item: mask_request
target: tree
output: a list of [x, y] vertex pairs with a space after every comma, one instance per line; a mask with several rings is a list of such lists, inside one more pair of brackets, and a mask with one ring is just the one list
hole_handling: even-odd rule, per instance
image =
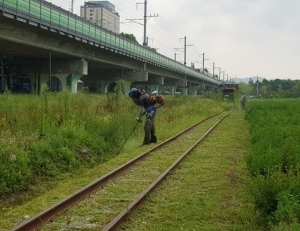
[[268, 87], [264, 85], [261, 87], [261, 90], [263, 97], [268, 97]]
[[120, 35], [136, 43], [138, 43], [138, 41], [137, 41], [135, 36], [132, 34], [128, 34], [123, 32], [121, 33], [120, 34]]
[[285, 91], [283, 89], [282, 85], [280, 84], [278, 88], [278, 94], [280, 98], [284, 98], [285, 96]]
[[147, 47], [150, 51], [157, 52], [157, 50], [155, 48]]
[[254, 83], [252, 79], [253, 78], [250, 78], [248, 84], [250, 85], [254, 85]]
[[297, 85], [294, 85], [292, 89], [293, 97], [299, 97], [300, 95], [300, 82], [299, 81], [295, 84]]
[[250, 95], [253, 91], [253, 87], [254, 89], [253, 85], [244, 83], [239, 83], [239, 93], [242, 95]]

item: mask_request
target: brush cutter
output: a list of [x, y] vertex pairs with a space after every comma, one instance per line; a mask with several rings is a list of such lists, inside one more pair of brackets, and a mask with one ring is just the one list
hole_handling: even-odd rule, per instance
[[117, 155], [120, 154], [120, 153], [124, 146], [127, 142], [130, 137], [138, 125], [138, 124], [142, 122], [140, 121], [138, 121], [129, 135], [121, 147], [118, 153], [117, 154]]

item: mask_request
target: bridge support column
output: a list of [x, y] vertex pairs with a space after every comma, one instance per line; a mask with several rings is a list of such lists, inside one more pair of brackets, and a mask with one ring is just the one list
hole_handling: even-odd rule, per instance
[[189, 93], [189, 88], [187, 87], [181, 88], [182, 90], [182, 95], [188, 95]]
[[[58, 91], [63, 90], [68, 86], [72, 92], [77, 93], [77, 84], [80, 78], [84, 75], [88, 75], [88, 63], [83, 59], [77, 60], [52, 59], [51, 67], [49, 69], [49, 60], [45, 59], [38, 60], [34, 59], [29, 59], [24, 61], [22, 68], [22, 73], [40, 73], [36, 76], [40, 76], [39, 87], [34, 87], [35, 80], [34, 75], [36, 74], [30, 74], [31, 84], [32, 89], [42, 89], [42, 86], [47, 84], [50, 91]], [[49, 73], [49, 72], [51, 72], [51, 78]]]
[[38, 94], [39, 92], [40, 87], [39, 86], [39, 78], [38, 80], [39, 75], [37, 74], [28, 74], [28, 76], [30, 80], [30, 90], [32, 94]]
[[0, 92], [4, 92], [5, 90], [5, 80], [4, 71], [4, 67], [3, 62], [1, 62], [1, 66], [0, 79]]
[[191, 87], [190, 88], [190, 95], [197, 95], [198, 86], [193, 86]]
[[77, 93], [78, 89], [77, 90], [78, 84], [78, 82], [83, 75], [77, 74], [69, 74], [66, 78], [66, 86], [69, 87], [72, 93]]
[[170, 92], [173, 96], [175, 94], [176, 90], [176, 86], [171, 86]]
[[154, 90], [155, 90], [159, 93], [163, 92], [162, 91], [162, 87], [164, 84], [164, 77], [162, 76], [155, 76], [155, 83], [153, 89]]
[[40, 74], [40, 89], [43, 91], [46, 85], [50, 91], [60, 91], [66, 88], [66, 79], [68, 75], [69, 74], [52, 74], [50, 78], [49, 74]]
[[0, 92], [4, 92], [5, 90], [5, 77], [4, 76], [0, 74]]
[[49, 74], [40, 74], [40, 83], [38, 83], [38, 74], [33, 74], [29, 75], [31, 82], [31, 92], [33, 93], [37, 93], [39, 88], [40, 89], [44, 90], [44, 86], [47, 85], [49, 90], [52, 91], [60, 91], [65, 89], [68, 87], [72, 93], [77, 93], [77, 86], [78, 82], [82, 76], [83, 75], [73, 74], [52, 74], [50, 79]]

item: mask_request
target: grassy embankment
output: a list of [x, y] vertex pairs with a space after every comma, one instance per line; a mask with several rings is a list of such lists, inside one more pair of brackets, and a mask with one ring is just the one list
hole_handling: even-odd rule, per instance
[[[64, 173], [75, 171], [84, 167], [90, 167], [106, 161], [114, 157], [132, 130], [136, 123], [137, 108], [127, 96], [121, 95], [100, 96], [98, 95], [72, 94], [68, 92], [63, 92], [52, 94], [45, 93], [39, 96], [29, 95], [16, 95], [6, 94], [0, 95], [0, 144], [1, 148], [0, 157], [0, 194], [4, 197], [11, 194], [17, 194], [37, 190], [36, 186], [55, 179]], [[220, 101], [196, 97], [182, 97], [166, 96], [166, 105], [159, 109], [156, 123], [158, 140], [163, 140], [208, 115], [216, 113], [224, 109], [228, 104]], [[136, 149], [143, 141], [143, 125], [139, 125], [124, 147], [123, 151]]]
[[[41, 142], [46, 143], [48, 148], [53, 149], [44, 153], [42, 148], [39, 154], [45, 158], [56, 157], [57, 147], [63, 147], [73, 153], [76, 165], [63, 171], [58, 168], [54, 175], [42, 175], [31, 172], [34, 181], [30, 183], [26, 189], [19, 191], [20, 198], [15, 191], [5, 198], [6, 202], [2, 199], [0, 230], [6, 230], [27, 217], [37, 213], [114, 168], [140, 153], [148, 147], [139, 147], [143, 137], [143, 130], [141, 125], [128, 141], [120, 155], [116, 156], [116, 152], [123, 143], [136, 123], [134, 120], [137, 109], [129, 99], [123, 96], [117, 100], [113, 98], [93, 95], [73, 95], [65, 92], [57, 95], [45, 95], [41, 97], [31, 96], [17, 96], [5, 95], [5, 110], [1, 111], [1, 126], [6, 129], [1, 130], [1, 142], [6, 143], [6, 149], [2, 149], [1, 157], [6, 165], [16, 167], [16, 163], [19, 158], [30, 155], [33, 150], [31, 146]], [[253, 205], [244, 190], [244, 185], [247, 180], [244, 157], [249, 147], [247, 134], [238, 146], [234, 143], [236, 139], [236, 132], [242, 134], [248, 130], [240, 115], [223, 127], [223, 138], [227, 137], [220, 143], [220, 136], [214, 136], [214, 142], [206, 144], [207, 151], [205, 155], [198, 155], [203, 159], [197, 160], [192, 157], [192, 162], [178, 172], [179, 176], [167, 183], [169, 190], [178, 184], [178, 179], [185, 184], [182, 191], [172, 192], [167, 196], [176, 201], [170, 207], [169, 216], [174, 218], [173, 205], [180, 212], [177, 216], [176, 221], [166, 220], [157, 230], [167, 227], [181, 227], [183, 219], [188, 221], [183, 227], [193, 229], [197, 227], [206, 227], [201, 230], [223, 230], [230, 227], [234, 230], [241, 230], [253, 227], [257, 228], [253, 214]], [[170, 96], [166, 100], [166, 105], [159, 109], [157, 120], [157, 134], [160, 141], [165, 139], [207, 116], [228, 108], [232, 109], [235, 105], [224, 102], [196, 97], [186, 97], [174, 98]], [[120, 137], [105, 150], [99, 151], [88, 145], [90, 140], [100, 141], [99, 147], [106, 146], [105, 139], [97, 137], [105, 134], [101, 132], [101, 128], [115, 128], [115, 124], [122, 125], [115, 135]], [[73, 142], [74, 136], [78, 137], [80, 132], [82, 137], [78, 142]], [[210, 155], [217, 149], [224, 150], [216, 155]], [[32, 118], [41, 118], [34, 123], [30, 122]], [[224, 131], [231, 127], [237, 129], [229, 129], [230, 133]], [[240, 150], [246, 142], [246, 149]], [[97, 127], [91, 129], [90, 123]], [[197, 192], [195, 198], [191, 192]], [[162, 210], [164, 214], [168, 216], [166, 210]], [[52, 159], [53, 164], [59, 159]], [[69, 131], [66, 136], [65, 130]], [[236, 125], [241, 123], [242, 127]], [[175, 224], [170, 226], [170, 222]], [[16, 123], [12, 124], [13, 119]]]
[[[164, 227], [175, 227], [190, 230], [263, 230], [264, 226], [274, 231], [285, 230], [299, 230], [299, 181], [298, 177], [299, 125], [298, 100], [249, 101], [246, 118], [249, 120], [252, 139], [250, 140], [247, 122], [243, 118], [243, 111], [236, 111], [228, 122], [221, 125], [218, 132], [198, 151], [201, 155], [191, 157], [178, 172], [174, 174], [161, 190], [166, 192], [169, 202], [159, 201], [161, 197], [151, 196], [150, 202], [151, 214], [160, 226], [153, 230], [160, 230]], [[23, 96], [1, 95], [0, 134], [0, 170], [2, 197], [0, 215], [1, 219], [0, 224], [1, 230], [6, 230], [21, 219], [34, 214], [51, 205], [64, 197], [143, 151], [146, 147], [139, 147], [143, 137], [142, 125], [138, 127], [124, 148], [120, 155], [116, 157], [117, 152], [135, 125], [136, 107], [127, 97], [117, 98], [92, 95], [74, 95], [64, 92], [59, 94], [48, 94], [41, 96]], [[194, 97], [174, 98], [170, 96], [166, 99], [167, 103], [159, 112], [157, 119], [158, 140], [163, 140], [199, 120], [228, 106], [227, 103]], [[155, 209], [165, 205], [165, 211], [157, 217], [153, 216]], [[147, 225], [138, 216], [136, 225]], [[183, 184], [183, 190], [173, 190], [179, 183]], [[246, 155], [251, 178], [247, 172], [245, 159]], [[165, 221], [159, 222], [162, 217], [166, 217]], [[259, 220], [263, 227], [257, 225]]]

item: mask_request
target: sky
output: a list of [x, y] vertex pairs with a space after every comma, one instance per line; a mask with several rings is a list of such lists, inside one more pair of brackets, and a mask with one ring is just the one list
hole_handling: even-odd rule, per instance
[[[258, 76], [268, 80], [281, 79], [300, 79], [297, 67], [300, 63], [300, 17], [299, 13], [300, 5], [300, 0], [175, 0], [147, 0], [147, 13], [146, 34], [148, 38], [148, 46], [156, 49], [160, 54], [176, 60], [183, 63], [184, 59], [184, 37], [186, 37], [186, 62], [189, 67], [193, 62], [196, 68], [203, 68], [203, 52], [204, 54], [204, 66], [212, 73], [219, 74], [221, 68], [221, 79], [240, 78], [246, 78]], [[108, 0], [115, 6], [115, 10], [119, 13], [121, 23], [120, 32], [134, 35], [139, 43], [143, 45], [144, 35], [144, 28], [143, 24], [145, 0]], [[67, 10], [71, 9], [72, 0], [46, 0]], [[80, 6], [84, 4], [83, 0], [73, 0], [74, 13], [79, 15]]]

